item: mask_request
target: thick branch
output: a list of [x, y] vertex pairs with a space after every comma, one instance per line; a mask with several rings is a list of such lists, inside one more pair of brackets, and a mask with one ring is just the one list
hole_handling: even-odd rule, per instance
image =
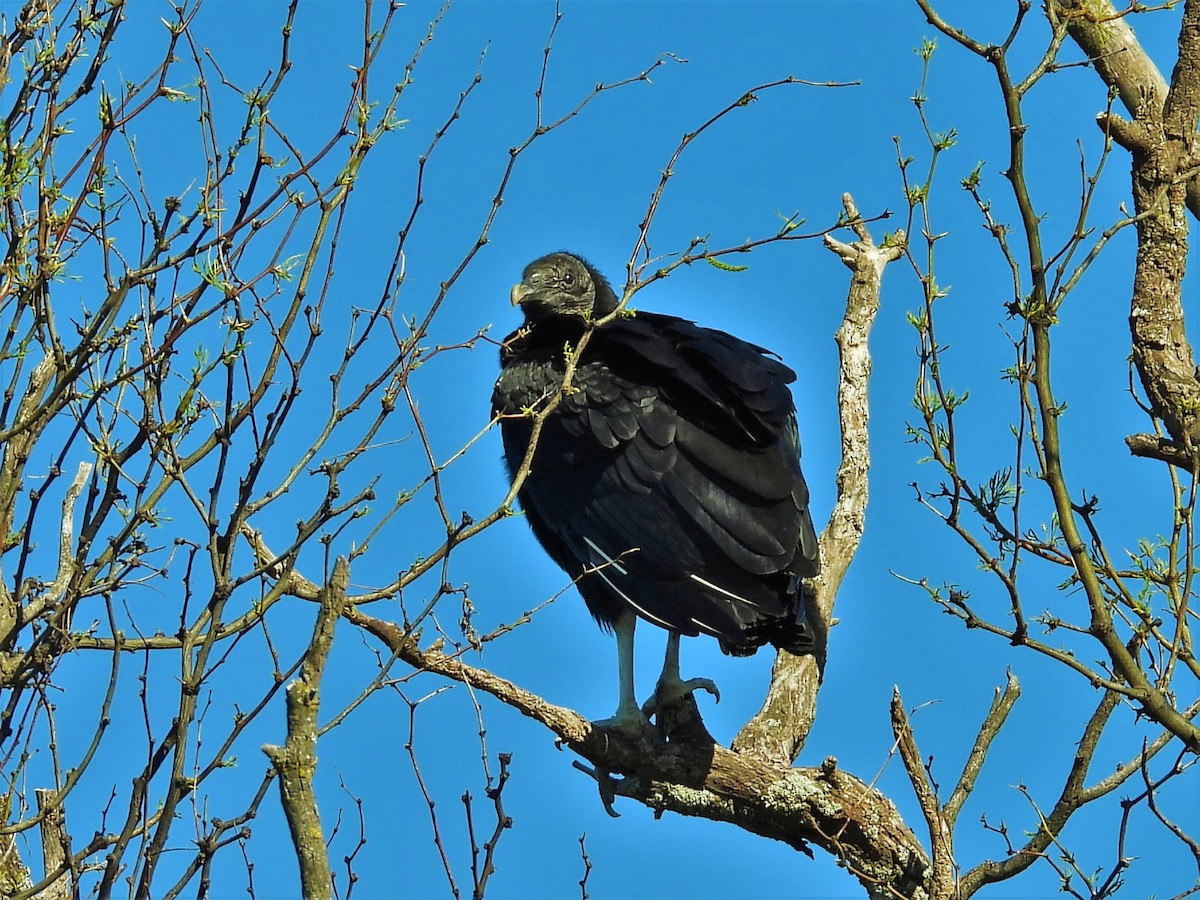
[[92, 471], [92, 464], [86, 461], [79, 464], [75, 478], [66, 490], [62, 504], [60, 523], [58, 566], [55, 579], [41, 596], [29, 602], [22, 612], [22, 622], [27, 623], [40, 616], [44, 610], [58, 605], [66, 595], [69, 584], [76, 571], [76, 563], [74, 550], [75, 536], [74, 512], [77, 501]]
[[[1126, 17], [1119, 15], [1109, 0], [1054, 0], [1048, 7], [1052, 20], [1065, 20], [1069, 35], [1086, 55], [1106, 85], [1116, 90], [1117, 97], [1131, 116], [1137, 118], [1141, 105], [1152, 102], [1162, 106], [1168, 94], [1168, 84], [1158, 67], [1140, 44]], [[1200, 218], [1200, 177], [1191, 177], [1187, 183], [1187, 206], [1194, 217]]]
[[286, 689], [288, 734], [284, 746], [267, 745], [262, 748], [279, 774], [281, 799], [299, 862], [304, 897], [322, 900], [332, 897], [332, 883], [324, 836], [313, 790], [313, 777], [317, 763], [316, 748], [321, 679], [333, 638], [335, 626], [345, 607], [350, 565], [343, 556], [336, 561], [332, 578], [320, 594], [321, 608], [310, 644], [301, 667], [301, 675]]
[[[26, 463], [45, 425], [45, 418], [39, 414], [39, 405], [56, 372], [53, 358], [47, 355], [33, 369], [10, 428], [4, 430], [3, 449], [0, 453], [0, 549], [6, 549], [5, 544], [13, 532], [16, 519], [16, 499], [23, 489]], [[19, 623], [20, 615], [16, 602], [5, 584], [4, 579], [0, 577], [0, 639], [8, 636]]]
[[[810, 842], [841, 858], [873, 897], [923, 897], [928, 861], [920, 844], [887, 798], [859, 779], [838, 770], [833, 759], [818, 768], [798, 768], [737, 753], [711, 743], [682, 742], [653, 746], [619, 729], [596, 726], [573, 711], [553, 704], [486, 670], [474, 667], [434, 649], [421, 650], [412, 636], [393, 623], [380, 620], [352, 608], [345, 611], [346, 618], [375, 636], [408, 665], [481, 689], [550, 729], [568, 746], [595, 765], [603, 785], [656, 809], [733, 823], [750, 832], [781, 841], [802, 851]], [[609, 772], [627, 776], [615, 785], [609, 781]]]
[[869, 448], [868, 443], [868, 389], [871, 370], [868, 337], [878, 308], [883, 269], [902, 254], [903, 236], [881, 247], [875, 245], [848, 193], [843, 199], [846, 214], [860, 240], [847, 245], [827, 236], [825, 242], [853, 272], [844, 318], [835, 336], [841, 354], [838, 399], [841, 433], [841, 462], [837, 474], [837, 499], [829, 521], [820, 538], [822, 570], [812, 584], [815, 599], [808, 612], [820, 635], [821, 649], [819, 656], [797, 657], [780, 651], [776, 659], [767, 696], [760, 711], [743, 727], [731, 745], [736, 752], [750, 752], [767, 759], [794, 762], [813, 723], [827, 637], [836, 595], [863, 534], [868, 493]]
[[1133, 161], [1133, 191], [1139, 241], [1130, 319], [1134, 362], [1154, 415], [1162, 420], [1170, 437], [1186, 458], [1200, 448], [1200, 388], [1192, 349], [1186, 335], [1181, 295], [1188, 248], [1188, 210], [1200, 216], [1200, 189], [1197, 185], [1197, 120], [1200, 109], [1200, 2], [1186, 2], [1180, 29], [1178, 59], [1169, 86], [1108, 0], [1057, 0], [1049, 7], [1052, 17], [1065, 17], [1069, 33], [1095, 63], [1098, 73], [1115, 88], [1134, 121], [1130, 123], [1105, 115], [1100, 123], [1131, 153]]
[[1167, 439], [1151, 434], [1141, 433], [1127, 436], [1125, 442], [1132, 455], [1159, 460], [1191, 472], [1197, 464], [1197, 455], [1193, 452], [1189, 452], [1179, 445]]
[[[41, 835], [44, 869], [47, 874], [67, 868], [70, 855], [69, 839], [65, 824], [65, 811], [55, 790], [35, 789], [35, 796], [39, 812], [43, 814], [41, 825]], [[70, 872], [65, 872], [39, 895], [40, 900], [69, 900], [73, 895]]]

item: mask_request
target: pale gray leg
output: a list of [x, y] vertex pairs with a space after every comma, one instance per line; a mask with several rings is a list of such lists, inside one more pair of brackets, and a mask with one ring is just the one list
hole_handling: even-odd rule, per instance
[[612, 717], [595, 724], [606, 726], [614, 726], [619, 728], [643, 730], [649, 727], [648, 721], [636, 699], [634, 680], [634, 636], [637, 618], [633, 611], [622, 611], [614, 626], [617, 648], [619, 683], [619, 700], [616, 714]]

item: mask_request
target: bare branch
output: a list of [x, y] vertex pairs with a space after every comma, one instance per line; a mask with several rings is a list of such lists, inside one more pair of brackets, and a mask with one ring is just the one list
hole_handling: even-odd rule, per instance
[[990, 709], [981, 726], [960, 778], [944, 808], [944, 814], [951, 826], [955, 823], [963, 805], [970, 796], [992, 743], [998, 735], [1020, 694], [1020, 683], [1010, 670], [1003, 691], [997, 688]]
[[300, 866], [300, 878], [305, 898], [332, 898], [331, 872], [311, 777], [317, 764], [316, 747], [321, 680], [333, 639], [335, 626], [345, 608], [350, 565], [340, 556], [335, 565], [332, 578], [321, 592], [321, 606], [313, 636], [304, 657], [300, 676], [287, 687], [287, 739], [283, 746], [267, 745], [262, 748], [279, 775], [281, 798]]
[[54, 796], [55, 792], [37, 788], [35, 795], [39, 811], [43, 814], [41, 829], [44, 871], [48, 874], [64, 870], [63, 874], [39, 895], [47, 900], [69, 900], [73, 895], [70, 868], [71, 849], [65, 823], [65, 813], [60, 800]]
[[812, 584], [813, 598], [807, 611], [821, 638], [818, 656], [794, 657], [782, 651], [777, 655], [763, 708], [740, 730], [732, 745], [734, 751], [754, 753], [766, 759], [795, 761], [815, 717], [816, 700], [835, 598], [863, 534], [868, 492], [869, 449], [868, 440], [868, 388], [872, 365], [867, 340], [878, 309], [883, 271], [887, 264], [902, 256], [903, 232], [881, 245], [875, 245], [849, 194], [843, 197], [846, 219], [860, 240], [846, 244], [827, 236], [825, 242], [853, 272], [844, 318], [835, 336], [840, 352], [840, 372], [838, 394], [842, 457], [836, 477], [838, 490], [834, 508], [819, 541], [822, 570]]
[[421, 650], [411, 636], [393, 624], [347, 608], [346, 617], [384, 642], [389, 649], [415, 668], [449, 678], [485, 692], [545, 726], [603, 773], [617, 773], [629, 776], [611, 785], [617, 795], [630, 797], [656, 809], [732, 822], [751, 832], [782, 841], [802, 850], [810, 841], [844, 859], [873, 896], [918, 896], [928, 864], [922, 849], [888, 800], [868, 785], [837, 769], [835, 761], [818, 768], [792, 768], [789, 763], [771, 762], [716, 746], [676, 742], [649, 754], [642, 741], [619, 729], [596, 726], [572, 711], [553, 704], [488, 671], [468, 665], [435, 649]]
[[953, 818], [944, 813], [919, 750], [898, 687], [893, 689], [891, 705], [891, 723], [900, 756], [926, 822], [932, 846], [931, 891], [932, 896], [951, 896], [950, 889], [954, 882]]

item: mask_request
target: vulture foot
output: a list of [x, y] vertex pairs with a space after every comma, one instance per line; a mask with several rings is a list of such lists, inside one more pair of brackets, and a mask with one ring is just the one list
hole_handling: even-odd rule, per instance
[[677, 707], [683, 699], [698, 690], [704, 690], [714, 696], [716, 702], [720, 702], [720, 692], [715, 682], [706, 678], [694, 678], [686, 680], [662, 678], [658, 683], [653, 694], [642, 706], [643, 716], [647, 718]]
[[596, 728], [615, 730], [636, 738], [654, 740], [654, 730], [646, 714], [635, 705], [619, 708], [614, 716], [593, 722]]
[[720, 696], [718, 688], [713, 681], [703, 678], [682, 679], [660, 678], [654, 693], [643, 705], [642, 711], [645, 715], [654, 717], [655, 730], [658, 740], [664, 743], [670, 741], [713, 742], [703, 723], [693, 693], [698, 690], [708, 691], [719, 702]]

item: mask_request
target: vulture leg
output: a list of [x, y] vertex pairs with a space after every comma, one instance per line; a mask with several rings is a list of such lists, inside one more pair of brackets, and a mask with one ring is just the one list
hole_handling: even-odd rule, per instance
[[623, 610], [613, 625], [617, 646], [619, 685], [619, 701], [617, 710], [614, 716], [595, 724], [632, 731], [644, 731], [649, 729], [649, 723], [637, 701], [634, 684], [634, 636], [637, 618], [631, 610]]
[[702, 689], [713, 695], [719, 703], [720, 696], [718, 688], [712, 680], [703, 678], [695, 678], [684, 681], [680, 677], [679, 660], [680, 634], [671, 630], [668, 635], [664, 665], [653, 695], [642, 708], [645, 715], [658, 714], [675, 706], [681, 699], [697, 690]]

